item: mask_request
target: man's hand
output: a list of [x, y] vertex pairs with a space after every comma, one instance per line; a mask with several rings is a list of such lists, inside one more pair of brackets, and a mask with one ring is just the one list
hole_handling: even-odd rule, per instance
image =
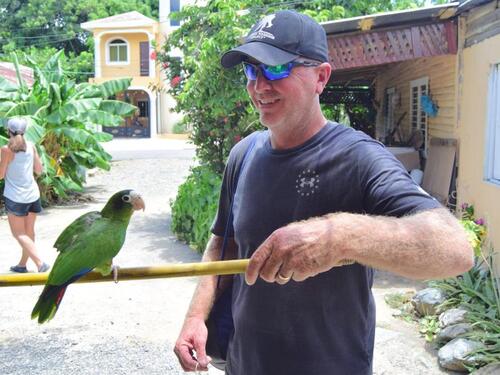
[[345, 257], [345, 249], [338, 245], [341, 241], [336, 240], [337, 234], [333, 231], [332, 221], [325, 217], [293, 223], [279, 229], [272, 233], [253, 254], [246, 272], [246, 283], [253, 286], [259, 276], [267, 282], [276, 282], [283, 285], [290, 280], [301, 281], [326, 271], [341, 263]]
[[473, 252], [464, 230], [456, 218], [444, 208], [436, 208], [401, 217], [375, 216], [347, 213], [337, 213], [290, 224], [273, 232], [252, 255], [246, 274], [246, 282], [252, 286], [259, 276], [266, 281], [284, 284], [290, 280], [300, 281], [340, 265], [347, 264], [346, 259], [351, 259], [363, 265], [391, 272], [406, 277], [416, 279], [424, 279], [452, 277], [467, 271], [473, 264]]
[[187, 317], [184, 322], [184, 324], [176, 343], [174, 351], [184, 371], [208, 371], [207, 364], [211, 361], [211, 357], [207, 357], [205, 349], [208, 332], [204, 320], [196, 317]]

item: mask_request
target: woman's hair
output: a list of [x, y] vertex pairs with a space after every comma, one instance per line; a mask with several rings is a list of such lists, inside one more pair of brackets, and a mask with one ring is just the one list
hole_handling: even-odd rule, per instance
[[23, 135], [25, 133], [27, 126], [27, 122], [25, 118], [19, 117], [12, 117], [7, 122], [7, 128], [9, 132], [10, 137], [9, 141], [8, 146], [11, 151], [15, 153], [21, 151], [25, 152], [27, 148], [27, 145]]
[[20, 152], [20, 151], [25, 152], [27, 147], [26, 141], [25, 140], [23, 134], [14, 133], [9, 130], [10, 140], [9, 138], [8, 146], [11, 151], [15, 153]]

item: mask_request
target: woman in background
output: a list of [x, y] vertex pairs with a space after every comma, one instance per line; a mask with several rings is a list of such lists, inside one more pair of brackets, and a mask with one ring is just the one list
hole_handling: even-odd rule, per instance
[[43, 167], [34, 145], [24, 139], [27, 123], [24, 118], [13, 118], [8, 120], [7, 127], [9, 134], [9, 144], [1, 148], [0, 171], [0, 180], [5, 178], [4, 199], [10, 227], [14, 237], [22, 247], [22, 255], [17, 265], [11, 267], [10, 271], [24, 273], [28, 272], [27, 267], [27, 262], [29, 258], [35, 263], [39, 272], [45, 272], [51, 267], [41, 260], [36, 250], [34, 227], [37, 213], [41, 212], [40, 192], [33, 174], [41, 175]]

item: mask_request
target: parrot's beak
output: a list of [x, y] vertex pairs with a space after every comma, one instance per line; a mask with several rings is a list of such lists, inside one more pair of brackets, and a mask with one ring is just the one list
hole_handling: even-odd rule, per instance
[[134, 191], [133, 190], [130, 194], [131, 198], [131, 202], [134, 210], [137, 210], [135, 211], [142, 209], [144, 212], [145, 208], [145, 204], [140, 194], [139, 194]]

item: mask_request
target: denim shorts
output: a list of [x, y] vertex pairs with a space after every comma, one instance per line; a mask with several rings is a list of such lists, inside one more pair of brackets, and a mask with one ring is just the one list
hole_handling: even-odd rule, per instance
[[7, 212], [16, 216], [27, 216], [29, 212], [38, 213], [42, 211], [41, 203], [40, 199], [30, 203], [18, 203], [11, 200], [5, 197], [4, 196], [5, 204], [5, 208]]

